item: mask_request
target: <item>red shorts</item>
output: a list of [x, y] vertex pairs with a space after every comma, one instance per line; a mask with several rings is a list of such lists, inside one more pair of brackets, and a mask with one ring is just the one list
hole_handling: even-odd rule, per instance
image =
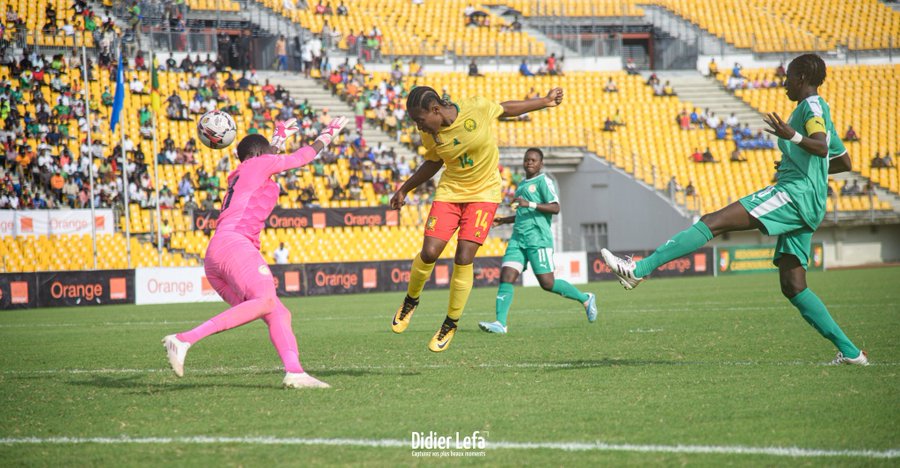
[[489, 202], [481, 202], [459, 203], [434, 201], [426, 222], [424, 234], [445, 241], [449, 241], [455, 231], [459, 228], [458, 239], [474, 242], [481, 245], [487, 237], [490, 231], [498, 204]]

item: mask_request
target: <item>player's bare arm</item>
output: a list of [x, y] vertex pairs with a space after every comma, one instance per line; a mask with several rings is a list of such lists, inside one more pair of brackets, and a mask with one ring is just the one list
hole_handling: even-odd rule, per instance
[[[805, 137], [800, 136], [801, 140], [797, 144], [803, 149], [809, 153], [817, 156], [824, 157], [828, 157], [828, 146], [826, 133], [822, 132], [817, 132]], [[764, 121], [770, 128], [763, 130], [784, 140], [791, 140], [799, 133], [787, 123], [782, 120], [778, 114], [773, 112], [763, 117]]]
[[430, 161], [426, 160], [422, 164], [412, 176], [404, 182], [400, 188], [395, 193], [391, 199], [390, 203], [391, 209], [400, 209], [405, 203], [406, 195], [411, 191], [426, 181], [432, 178], [443, 166], [443, 162], [437, 161]]
[[831, 159], [829, 166], [828, 174], [836, 174], [840, 173], [852, 171], [852, 165], [849, 153], [845, 152], [843, 155], [836, 158]]
[[504, 112], [499, 118], [514, 117], [534, 111], [557, 106], [561, 104], [564, 96], [562, 88], [554, 88], [544, 97], [518, 101], [508, 101], [501, 103]]

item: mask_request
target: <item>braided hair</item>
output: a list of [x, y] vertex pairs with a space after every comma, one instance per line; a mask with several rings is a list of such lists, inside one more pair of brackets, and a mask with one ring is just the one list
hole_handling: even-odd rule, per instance
[[803, 54], [791, 61], [789, 68], [802, 77], [805, 82], [814, 87], [821, 86], [826, 77], [826, 65], [823, 59], [816, 54]]
[[407, 97], [406, 106], [407, 110], [410, 111], [415, 108], [426, 110], [429, 110], [434, 102], [443, 107], [447, 107], [451, 105], [449, 101], [442, 99], [433, 88], [426, 86], [417, 86], [411, 90]]

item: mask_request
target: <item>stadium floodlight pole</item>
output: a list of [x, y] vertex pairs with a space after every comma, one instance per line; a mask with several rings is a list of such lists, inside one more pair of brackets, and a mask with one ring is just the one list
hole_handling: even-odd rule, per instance
[[[158, 163], [157, 114], [156, 109], [153, 109], [152, 115], [153, 133], [152, 145], [154, 170], [154, 184], [156, 200], [156, 226], [158, 258], [158, 266], [163, 267], [163, 252], [161, 228], [161, 214], [159, 188], [160, 182], [158, 168]], [[154, 50], [151, 46], [150, 53], [151, 68], [157, 74], [159, 69], [156, 69]], [[151, 93], [157, 93], [159, 90], [152, 89], [153, 84], [151, 75]], [[154, 97], [151, 99], [158, 99]]]
[[[130, 211], [129, 204], [127, 159], [124, 148], [125, 144], [125, 125], [124, 121], [120, 123], [121, 138], [120, 145], [120, 150], [122, 158], [122, 176], [123, 182], [124, 208], [126, 220], [126, 250], [127, 268], [130, 269], [132, 265], [131, 259], [130, 228]], [[121, 63], [123, 52], [123, 40], [120, 38], [118, 49], [120, 62]]]
[[88, 148], [88, 157], [90, 161], [89, 168], [90, 194], [90, 206], [91, 216], [93, 269], [97, 270], [97, 246], [96, 227], [95, 204], [94, 170], [93, 159], [93, 149], [90, 116], [90, 88], [88, 78], [86, 51], [86, 46], [82, 42], [82, 68], [83, 80], [86, 85], [84, 88], [85, 92], [85, 98], [88, 110], [87, 140]]

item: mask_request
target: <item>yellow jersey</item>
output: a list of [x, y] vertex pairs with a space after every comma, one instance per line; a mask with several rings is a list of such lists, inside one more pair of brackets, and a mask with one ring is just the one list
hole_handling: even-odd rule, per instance
[[445, 168], [437, 187], [434, 200], [455, 203], [482, 202], [500, 203], [502, 199], [499, 166], [499, 151], [492, 129], [493, 124], [503, 112], [503, 108], [499, 104], [480, 97], [472, 97], [457, 103], [458, 116], [450, 126], [441, 129], [438, 135], [439, 144], [430, 134], [420, 132], [423, 144], [427, 151], [424, 157], [427, 161], [444, 162]]

